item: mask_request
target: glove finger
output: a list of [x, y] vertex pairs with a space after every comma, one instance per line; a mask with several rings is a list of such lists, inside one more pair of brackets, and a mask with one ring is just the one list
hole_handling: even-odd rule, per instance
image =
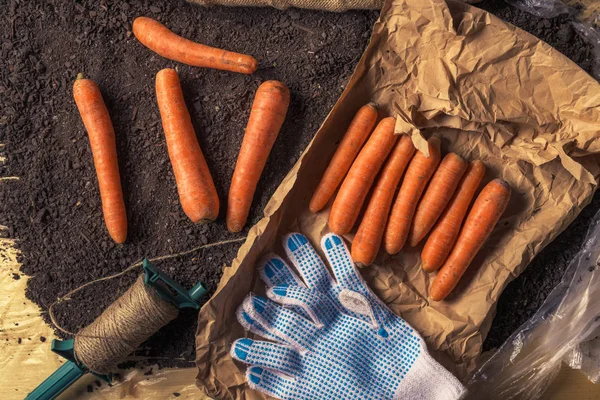
[[249, 314], [245, 311], [242, 304], [237, 310], [236, 314], [238, 320], [245, 330], [249, 331], [258, 336], [268, 339], [281, 343], [286, 343], [283, 339], [273, 334], [263, 327], [258, 322], [251, 318]]
[[288, 346], [262, 341], [254, 341], [248, 338], [243, 338], [235, 341], [232, 346], [230, 353], [232, 357], [247, 364], [262, 367], [289, 375], [294, 376], [299, 373], [300, 358], [300, 354]]
[[262, 392], [274, 398], [281, 399], [288, 399], [293, 398], [293, 388], [294, 380], [282, 376], [261, 367], [249, 367], [246, 372], [246, 376], [248, 384], [252, 389]]
[[[331, 233], [326, 235], [322, 239], [321, 244], [327, 260], [332, 269], [337, 285], [342, 287], [342, 292], [346, 293], [346, 290], [357, 293], [364, 298], [367, 303], [362, 305], [362, 312], [355, 313], [354, 316], [363, 319], [357, 315], [369, 316], [372, 313], [371, 319], [375, 320], [377, 325], [382, 325], [386, 323], [393, 314], [385, 304], [376, 296], [372, 292], [358, 271], [352, 259], [349, 251], [342, 237]], [[345, 305], [344, 301], [340, 300], [346, 309], [350, 311], [359, 311]]]
[[319, 327], [325, 325], [334, 315], [336, 311], [335, 307], [332, 302], [320, 293], [308, 288], [285, 285], [278, 285], [267, 290], [267, 296], [278, 303], [287, 306], [292, 306], [296, 309], [300, 309], [303, 311], [302, 315], [306, 315]]
[[284, 240], [284, 248], [289, 258], [300, 273], [307, 287], [315, 289], [322, 292], [327, 292], [330, 288], [333, 282], [332, 278], [323, 262], [306, 237], [298, 233], [293, 233], [286, 236]]
[[[271, 255], [266, 258], [259, 269], [259, 273], [267, 288], [279, 285], [285, 285], [305, 287], [304, 283], [297, 276], [287, 264], [279, 257], [275, 255]], [[302, 308], [292, 306], [291, 309], [301, 315], [308, 319], [311, 319]]]
[[337, 284], [347, 289], [359, 292], [364, 294], [366, 288], [366, 284], [360, 275], [343, 240], [340, 236], [331, 233], [324, 236], [321, 241], [322, 249], [333, 272]]
[[262, 327], [273, 335], [282, 338], [285, 342], [298, 350], [303, 351], [309, 349], [309, 346], [314, 342], [318, 328], [312, 322], [292, 311], [283, 307], [272, 301], [266, 298], [250, 294], [244, 301], [242, 305], [251, 318], [259, 323]]
[[275, 255], [269, 255], [259, 268], [259, 273], [262, 279], [268, 287], [285, 284], [287, 285], [304, 286], [304, 285], [300, 279], [284, 261], [279, 257]]

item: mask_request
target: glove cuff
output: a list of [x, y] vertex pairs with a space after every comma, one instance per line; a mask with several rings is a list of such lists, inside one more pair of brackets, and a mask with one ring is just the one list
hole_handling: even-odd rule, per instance
[[465, 398], [468, 390], [462, 385], [460, 381], [429, 355], [426, 346], [422, 341], [422, 351], [402, 381], [393, 399], [405, 399], [408, 393], [412, 399], [441, 400], [460, 400]]

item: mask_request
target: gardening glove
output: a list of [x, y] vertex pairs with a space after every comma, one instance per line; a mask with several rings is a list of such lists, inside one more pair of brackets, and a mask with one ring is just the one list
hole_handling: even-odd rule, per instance
[[231, 357], [250, 365], [246, 374], [249, 387], [280, 399], [431, 399], [450, 400], [463, 398], [467, 393], [461, 383], [430, 356], [423, 340], [406, 322], [392, 312], [370, 290], [358, 272], [341, 237], [329, 233], [322, 240], [322, 248], [333, 272], [333, 278], [316, 252], [303, 235], [295, 233], [285, 237], [284, 247], [288, 257], [301, 275], [302, 281], [279, 257], [271, 257], [260, 269], [260, 273], [268, 288], [267, 296], [271, 299], [249, 294], [238, 310], [238, 319], [246, 329], [271, 341], [256, 341], [246, 338], [235, 341], [231, 349]]

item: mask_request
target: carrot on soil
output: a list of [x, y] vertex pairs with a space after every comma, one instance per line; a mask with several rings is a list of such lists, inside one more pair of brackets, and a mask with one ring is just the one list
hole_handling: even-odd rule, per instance
[[446, 209], [440, 217], [424, 246], [421, 255], [421, 260], [423, 269], [428, 272], [432, 272], [440, 268], [446, 259], [455, 243], [465, 216], [477, 189], [485, 173], [485, 166], [482, 161], [477, 160], [470, 163], [464, 175]]
[[369, 103], [358, 110], [333, 156], [314, 193], [311, 199], [309, 208], [312, 213], [317, 212], [324, 208], [335, 192], [346, 175], [361, 148], [376, 124], [378, 115], [378, 109], [376, 103]]
[[116, 243], [124, 243], [127, 236], [127, 219], [120, 178], [117, 156], [115, 134], [111, 120], [98, 86], [92, 80], [84, 78], [82, 73], [79, 73], [73, 87], [74, 98], [85, 127], [88, 133], [99, 185], [104, 219], [109, 234]]
[[421, 200], [418, 205], [409, 231], [408, 242], [411, 247], [415, 247], [429, 232], [446, 207], [457, 187], [463, 175], [467, 168], [467, 163], [463, 158], [454, 153], [448, 153], [442, 160], [438, 168], [435, 172]]
[[372, 264], [379, 250], [394, 196], [401, 178], [408, 164], [416, 151], [411, 139], [408, 135], [403, 135], [396, 145], [388, 159], [377, 182], [366, 210], [352, 243], [351, 250], [352, 259], [360, 266]]
[[332, 232], [341, 235], [348, 233], [353, 227], [360, 212], [363, 204], [376, 176], [399, 137], [394, 133], [395, 125], [395, 118], [389, 117], [381, 120], [356, 158], [343, 182], [333, 203], [329, 217], [329, 226]]
[[440, 151], [441, 140], [437, 137], [433, 137], [428, 140], [428, 144], [430, 156], [426, 157], [422, 152], [418, 151], [411, 161], [406, 172], [405, 176], [398, 195], [392, 209], [384, 236], [384, 244], [386, 251], [390, 254], [396, 254], [404, 247], [417, 205], [425, 188], [435, 171], [440, 161], [441, 156]]
[[185, 103], [177, 72], [173, 69], [163, 69], [156, 74], [156, 94], [167, 145], [169, 157], [173, 168], [181, 205], [186, 215], [195, 223], [203, 223], [213, 221], [218, 217], [219, 209], [219, 200], [210, 171], [198, 142], [191, 118]]
[[278, 135], [285, 118], [289, 104], [290, 96], [289, 90], [286, 85], [278, 81], [265, 81], [257, 90], [233, 175], [228, 198], [227, 215], [226, 220], [228, 229], [232, 232], [240, 232], [246, 223], [257, 185], [272, 147]]
[[434, 301], [440, 301], [446, 298], [455, 287], [473, 259], [488, 238], [507, 206], [511, 191], [509, 186], [504, 180], [496, 179], [485, 186], [475, 201], [455, 244], [449, 256], [435, 278], [430, 288], [430, 298]]
[[161, 23], [153, 19], [146, 17], [139, 17], [134, 20], [132, 29], [135, 36], [142, 44], [163, 57], [189, 65], [224, 70], [246, 74], [250, 74], [256, 71], [258, 64], [255, 58], [251, 56], [228, 51], [197, 43], [184, 38], [174, 33]]

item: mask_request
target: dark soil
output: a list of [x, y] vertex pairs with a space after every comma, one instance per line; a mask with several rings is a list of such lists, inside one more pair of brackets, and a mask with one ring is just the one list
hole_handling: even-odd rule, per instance
[[[246, 229], [258, 221], [269, 198], [305, 148], [342, 91], [368, 41], [377, 12], [354, 12], [338, 14], [292, 10], [219, 8], [205, 9], [180, 1], [37, 1], [13, 0], [2, 14], [0, 70], [0, 142], [7, 144], [3, 153], [9, 158], [0, 175], [19, 176], [19, 181], [6, 181], [0, 195], [0, 223], [9, 227], [5, 234], [18, 239], [22, 256], [22, 271], [31, 276], [26, 295], [45, 310], [58, 297], [90, 280], [118, 272], [142, 258], [181, 252], [203, 244], [244, 237], [247, 232], [228, 234], [222, 215], [213, 225], [193, 225], [181, 211], [155, 100], [154, 76], [162, 67], [177, 67], [190, 113], [225, 211], [227, 192], [255, 90], [262, 81], [277, 78], [291, 87], [290, 110], [262, 177]], [[99, 84], [114, 124], [123, 186], [128, 216], [129, 232], [126, 245], [116, 245], [106, 233], [89, 142], [72, 98], [72, 82], [79, 71]], [[260, 70], [251, 76], [190, 67], [161, 58], [141, 45], [130, 32], [133, 19], [141, 14], [156, 18], [181, 35], [214, 46], [254, 55], [260, 62]], [[133, 282], [139, 272], [89, 287], [56, 309], [59, 323], [73, 332], [90, 323]], [[241, 243], [212, 248], [159, 264], [160, 268], [188, 288], [200, 279], [212, 293], [216, 288], [223, 266], [231, 264]], [[188, 310], [144, 345], [139, 355], [193, 361], [197, 312]], [[164, 366], [175, 362], [162, 359]]]
[[[56, 298], [90, 280], [118, 272], [140, 259], [184, 251], [202, 244], [243, 237], [247, 232], [228, 234], [222, 215], [216, 223], [196, 226], [181, 211], [154, 96], [154, 75], [163, 67], [177, 67], [187, 103], [225, 211], [227, 191], [256, 86], [266, 79], [280, 79], [290, 86], [292, 97], [290, 110], [258, 188], [248, 227], [258, 221], [270, 196], [301, 153], [340, 94], [367, 43], [377, 12], [352, 12], [340, 14], [294, 10], [201, 8], [174, 1], [110, 1], [83, 0], [78, 2], [5, 0], [0, 25], [0, 142], [6, 145], [2, 150], [9, 161], [0, 167], [0, 176], [19, 176], [19, 181], [5, 181], [0, 196], [0, 224], [9, 227], [2, 235], [16, 238], [22, 254], [22, 271], [31, 277], [26, 295], [46, 310]], [[121, 174], [129, 220], [129, 233], [126, 245], [116, 246], [106, 234], [88, 140], [72, 99], [72, 82], [78, 72], [83, 72], [99, 84], [115, 125]], [[509, 286], [503, 296], [485, 348], [497, 346], [534, 311], [559, 279], [568, 261], [581, 244], [589, 217], [600, 203], [597, 199], [553, 246], [542, 253], [523, 275]], [[254, 55], [261, 63], [259, 72], [251, 76], [194, 68], [163, 59], [141, 46], [130, 33], [132, 20], [143, 14], [158, 19], [178, 33], [204, 43]], [[513, 23], [542, 37], [589, 71], [593, 70], [589, 48], [573, 33], [566, 17], [545, 22], [491, 1], [482, 5]], [[74, 332], [90, 323], [136, 279], [136, 272], [120, 278], [92, 286], [56, 308], [58, 320], [63, 327]], [[161, 263], [159, 267], [188, 288], [201, 279], [212, 293], [220, 279], [222, 267], [232, 262], [240, 243], [213, 248]], [[191, 365], [182, 360], [193, 361], [196, 312], [187, 310], [145, 344], [139, 355], [159, 357], [162, 365]]]

